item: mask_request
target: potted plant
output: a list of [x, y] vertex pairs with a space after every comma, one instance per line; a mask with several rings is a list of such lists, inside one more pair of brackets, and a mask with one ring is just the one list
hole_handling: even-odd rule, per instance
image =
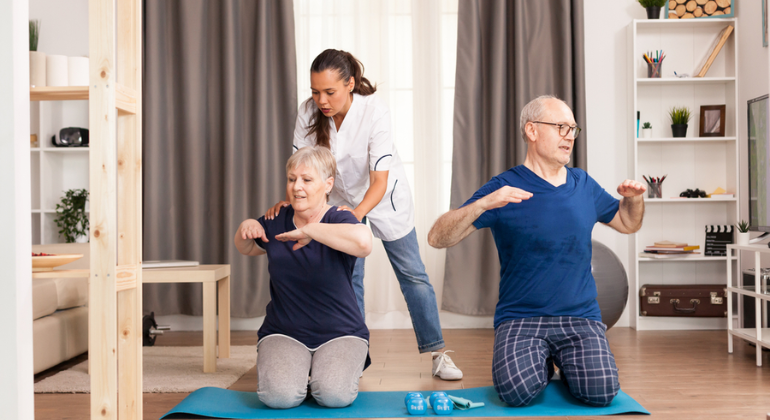
[[735, 225], [737, 229], [736, 242], [734, 242], [738, 245], [749, 245], [750, 234], [749, 233], [749, 223], [742, 219], [738, 224]]
[[61, 198], [61, 202], [56, 205], [56, 215], [55, 223], [60, 228], [59, 234], [63, 236], [67, 243], [78, 242], [83, 243], [88, 242], [89, 219], [86, 213], [85, 208], [89, 193], [86, 189], [71, 189], [65, 192], [65, 196]]
[[637, 0], [641, 6], [645, 8], [647, 12], [648, 19], [660, 19], [660, 14], [661, 8], [665, 6], [665, 5], [668, 0]]
[[652, 127], [650, 122], [644, 122], [642, 126], [642, 137], [645, 138], [651, 138], [652, 136]]
[[44, 53], [37, 51], [40, 34], [40, 20], [30, 20], [29, 24], [30, 72], [30, 85], [33, 87], [42, 87], [46, 86], [46, 57]]
[[684, 107], [674, 107], [669, 110], [669, 114], [671, 122], [672, 133], [673, 137], [685, 137], [686, 135], [689, 120], [691, 119], [691, 112], [688, 107], [682, 106]]

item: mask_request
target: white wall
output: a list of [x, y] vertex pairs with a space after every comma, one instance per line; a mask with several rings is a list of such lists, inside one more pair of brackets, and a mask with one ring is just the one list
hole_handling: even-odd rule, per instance
[[[617, 0], [609, 1], [587, 0], [584, 7], [585, 26], [586, 100], [586, 129], [583, 141], [587, 142], [588, 156], [588, 173], [613, 196], [617, 197], [616, 188], [622, 181], [632, 176], [628, 156], [632, 153], [627, 136], [628, 131], [627, 52], [626, 28], [632, 19], [646, 19], [646, 11], [634, 0]], [[628, 272], [631, 263], [628, 258], [630, 236], [622, 235], [603, 225], [596, 225], [593, 234], [593, 238], [606, 245], [615, 252]], [[628, 306], [615, 326], [630, 326]], [[629, 290], [629, 299], [636, 297], [636, 291]]]
[[31, 243], [29, 122], [28, 101], [29, 96], [28, 13], [27, 0], [0, 1], [0, 140], [0, 191], [4, 198], [0, 203], [0, 262], [3, 272], [0, 294], [0, 335], [5, 341], [0, 348], [0, 403], [4, 418], [19, 419], [30, 419], [34, 417], [32, 337]]
[[[762, 6], [759, 0], [737, 0], [736, 15], [739, 20], [740, 27], [738, 33], [738, 51], [740, 64], [738, 70], [739, 81], [738, 86], [738, 103], [737, 107], [739, 124], [738, 128], [740, 159], [740, 191], [741, 197], [748, 197], [748, 147], [747, 143], [748, 129], [747, 101], [769, 93], [769, 80], [770, 74], [768, 61], [770, 57], [767, 47], [762, 47]], [[753, 253], [742, 253], [741, 270], [754, 266]], [[740, 208], [740, 218], [748, 220], [748, 206], [742, 200]], [[763, 267], [770, 267], [770, 255], [762, 254], [761, 261]], [[752, 237], [759, 236], [752, 232]]]
[[[767, 94], [769, 90], [768, 72], [768, 48], [762, 46], [762, 9], [761, 2], [756, 0], [736, 0], [736, 15], [739, 25], [737, 44], [739, 57], [738, 76], [738, 103], [737, 108], [739, 125], [738, 129], [740, 158], [740, 168], [748, 168], [748, 146], [747, 142], [748, 128], [747, 101], [754, 98]], [[745, 169], [740, 171], [740, 195], [748, 198], [748, 171]], [[741, 218], [748, 220], [748, 207], [741, 202]]]

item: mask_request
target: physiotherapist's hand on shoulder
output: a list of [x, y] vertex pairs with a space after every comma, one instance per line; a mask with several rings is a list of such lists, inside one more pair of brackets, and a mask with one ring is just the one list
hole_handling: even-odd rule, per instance
[[295, 251], [301, 248], [310, 243], [312, 239], [300, 229], [295, 229], [295, 230], [287, 232], [280, 234], [275, 237], [278, 240], [282, 242], [294, 241], [298, 242], [291, 248]]
[[497, 190], [478, 200], [477, 203], [486, 211], [502, 207], [510, 203], [519, 203], [532, 197], [533, 194], [524, 190], [515, 187], [505, 186]]
[[265, 214], [265, 218], [269, 220], [273, 220], [280, 212], [281, 209], [290, 205], [290, 201], [279, 201], [279, 202], [268, 210]]
[[343, 205], [342, 206], [338, 206], [337, 211], [348, 211], [352, 213], [356, 218], [359, 222], [362, 221], [363, 217], [365, 217], [365, 214], [360, 214], [356, 212], [356, 209], [352, 209], [347, 206]]
[[618, 186], [617, 191], [621, 196], [631, 198], [639, 196], [643, 194], [647, 189], [645, 185], [640, 182], [633, 180], [627, 179]]

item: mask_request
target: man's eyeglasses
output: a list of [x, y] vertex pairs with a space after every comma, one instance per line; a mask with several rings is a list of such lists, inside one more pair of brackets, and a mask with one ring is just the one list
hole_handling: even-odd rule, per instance
[[533, 123], [537, 123], [550, 125], [558, 127], [559, 135], [562, 137], [566, 137], [570, 132], [575, 140], [581, 131], [581, 128], [577, 126], [570, 126], [565, 124], [561, 124], [548, 122], [536, 121], [532, 121]]

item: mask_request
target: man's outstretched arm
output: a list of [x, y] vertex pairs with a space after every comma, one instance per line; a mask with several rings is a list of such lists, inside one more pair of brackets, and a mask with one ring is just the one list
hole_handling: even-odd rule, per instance
[[533, 194], [515, 187], [506, 186], [462, 208], [451, 210], [443, 215], [435, 222], [428, 235], [428, 243], [435, 248], [445, 248], [453, 246], [478, 229], [472, 223], [486, 211], [505, 206], [509, 203], [519, 203], [530, 198]]
[[623, 197], [620, 202], [619, 209], [612, 221], [608, 225], [621, 233], [628, 234], [637, 232], [641, 227], [644, 214], [644, 202], [643, 195], [646, 190], [645, 186], [639, 182], [634, 180], [626, 180], [620, 184], [617, 190], [619, 194]]

